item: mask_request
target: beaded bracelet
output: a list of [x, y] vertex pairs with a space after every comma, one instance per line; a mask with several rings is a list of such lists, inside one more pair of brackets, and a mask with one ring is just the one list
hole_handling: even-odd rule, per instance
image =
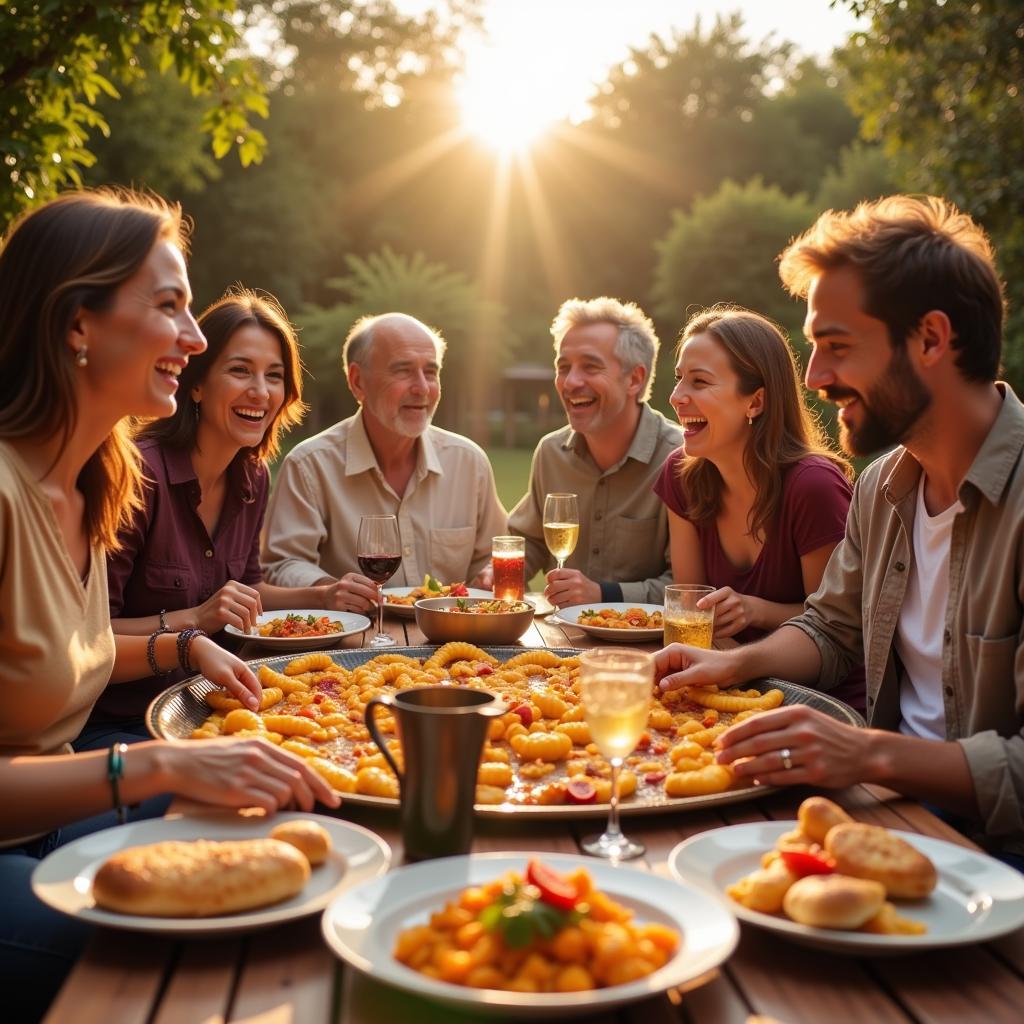
[[187, 628], [179, 633], [177, 639], [177, 653], [179, 663], [183, 671], [188, 672], [192, 671], [192, 667], [189, 660], [189, 656], [192, 642], [199, 637], [205, 637], [208, 635], [204, 630], [196, 628]]
[[158, 637], [169, 630], [162, 629], [156, 631], [150, 635], [147, 642], [146, 655], [148, 664], [152, 675], [157, 676], [162, 676], [167, 675], [174, 671], [173, 667], [169, 669], [161, 669], [155, 657], [155, 644]]
[[124, 775], [124, 758], [128, 748], [128, 744], [121, 742], [113, 743], [108, 753], [107, 766], [107, 772], [112, 794], [113, 805], [119, 824], [125, 824], [127, 811], [121, 800], [119, 788], [119, 781]]

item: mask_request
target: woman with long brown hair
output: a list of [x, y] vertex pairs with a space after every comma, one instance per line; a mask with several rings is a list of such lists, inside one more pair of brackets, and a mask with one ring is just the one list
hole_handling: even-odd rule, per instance
[[[197, 321], [208, 343], [207, 351], [192, 356], [178, 378], [181, 398], [174, 414], [151, 424], [138, 437], [144, 470], [143, 503], [119, 535], [119, 546], [108, 559], [109, 608], [115, 631], [142, 636], [161, 629], [200, 628], [213, 635], [229, 624], [246, 633], [264, 609], [346, 609], [353, 585], [349, 580], [302, 588], [277, 587], [264, 582], [259, 557], [260, 536], [269, 490], [268, 462], [278, 454], [282, 432], [299, 421], [305, 409], [301, 394], [301, 365], [296, 335], [283, 309], [271, 295], [235, 287], [207, 308]], [[185, 674], [178, 672], [140, 678], [129, 687], [111, 686], [100, 698], [75, 747], [91, 750], [117, 740], [130, 743], [148, 737], [143, 715], [153, 697]]]
[[[740, 307], [719, 305], [692, 315], [681, 333], [671, 402], [684, 429], [683, 446], [669, 457], [654, 488], [669, 509], [672, 576], [679, 583], [709, 584], [716, 589], [699, 603], [715, 609], [715, 635], [745, 642], [758, 639], [802, 611], [805, 597], [818, 588], [829, 557], [843, 536], [852, 489], [850, 464], [830, 445], [802, 398], [796, 362], [781, 330], [767, 318]], [[863, 674], [858, 670], [835, 694], [864, 710]]]
[[40, 857], [72, 838], [122, 821], [162, 813], [168, 792], [226, 806], [261, 806], [269, 812], [294, 801], [308, 810], [316, 799], [336, 807], [337, 797], [302, 760], [261, 740], [209, 741], [198, 750], [160, 741], [76, 755], [70, 746], [107, 681], [136, 680], [151, 665], [198, 670], [253, 708], [261, 687], [247, 666], [196, 630], [124, 637], [112, 633], [107, 607], [106, 550], [116, 549], [118, 530], [141, 504], [139, 463], [131, 438], [130, 418], [169, 416], [175, 408], [179, 374], [207, 345], [189, 309], [190, 293], [184, 258], [186, 237], [178, 210], [154, 198], [107, 191], [67, 194], [15, 221], [0, 247], [0, 623], [0, 885], [6, 904], [0, 919], [0, 983], [7, 1017], [26, 1021], [40, 1015], [85, 939], [81, 926], [44, 906], [31, 894], [30, 876]]

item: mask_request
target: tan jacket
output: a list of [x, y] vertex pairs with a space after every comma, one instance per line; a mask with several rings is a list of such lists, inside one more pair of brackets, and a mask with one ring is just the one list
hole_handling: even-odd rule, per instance
[[[949, 599], [944, 622], [934, 624], [944, 636], [942, 682], [947, 739], [961, 742], [974, 782], [986, 842], [1012, 852], [1024, 852], [1024, 460], [1024, 407], [1008, 385], [999, 384], [1005, 396], [1000, 413], [960, 487], [958, 496], [965, 509], [954, 519], [950, 556]], [[864, 653], [869, 725], [895, 730], [900, 722], [898, 661], [892, 643], [913, 557], [913, 521], [921, 466], [902, 446], [874, 462], [857, 480], [844, 539], [832, 555], [819, 590], [809, 598], [805, 613], [787, 623], [800, 628], [814, 640], [822, 657], [821, 687], [831, 689]]]

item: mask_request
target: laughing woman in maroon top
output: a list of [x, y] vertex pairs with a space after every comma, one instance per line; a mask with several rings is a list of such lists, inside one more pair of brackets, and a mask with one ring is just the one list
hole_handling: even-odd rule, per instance
[[[198, 627], [212, 635], [228, 624], [246, 632], [264, 608], [346, 608], [352, 585], [347, 582], [299, 589], [271, 586], [263, 581], [257, 550], [268, 495], [269, 477], [266, 461], [278, 455], [281, 432], [299, 421], [305, 409], [301, 396], [301, 366], [295, 333], [281, 307], [268, 295], [235, 289], [216, 302], [198, 319], [209, 346], [204, 354], [192, 358], [179, 377], [181, 401], [175, 415], [152, 424], [138, 439], [145, 470], [145, 504], [121, 536], [121, 548], [108, 559], [109, 612], [116, 631], [145, 636], [160, 628]], [[75, 746], [85, 750], [148, 735], [142, 719], [149, 700], [184, 675], [179, 672], [106, 689]]]
[[[832, 551], [843, 538], [852, 489], [850, 464], [831, 448], [803, 401], [794, 359], [783, 335], [769, 319], [739, 307], [717, 306], [694, 315], [682, 330], [671, 402], [684, 429], [683, 446], [669, 457], [654, 488], [669, 510], [671, 557], [674, 580], [679, 583], [708, 583], [717, 589], [701, 603], [715, 606], [715, 635], [746, 642], [758, 639], [802, 611], [805, 597], [817, 589]], [[866, 696], [860, 668], [836, 690], [835, 695], [863, 711]]]

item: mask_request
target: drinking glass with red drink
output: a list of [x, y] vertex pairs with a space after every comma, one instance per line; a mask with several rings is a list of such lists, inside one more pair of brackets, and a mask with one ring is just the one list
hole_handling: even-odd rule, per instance
[[401, 542], [397, 519], [394, 515], [365, 515], [361, 517], [357, 541], [357, 559], [361, 572], [376, 584], [378, 610], [377, 633], [370, 642], [369, 647], [382, 647], [394, 645], [395, 640], [383, 631], [383, 584], [394, 575], [401, 563]]
[[525, 587], [525, 538], [514, 536], [499, 536], [492, 539], [493, 592], [496, 599], [520, 601], [524, 599]]

